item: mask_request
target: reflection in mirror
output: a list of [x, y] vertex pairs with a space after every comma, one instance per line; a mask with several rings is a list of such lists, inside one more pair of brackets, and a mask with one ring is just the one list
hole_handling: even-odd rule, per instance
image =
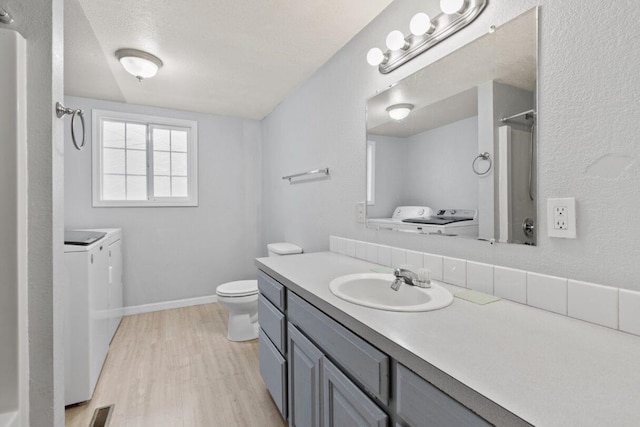
[[[535, 8], [408, 77], [367, 101], [367, 223], [369, 227], [391, 229], [405, 232], [458, 236], [495, 241], [534, 245], [536, 220], [535, 188], [536, 178], [536, 92], [537, 12]], [[400, 113], [409, 114], [398, 120]]]

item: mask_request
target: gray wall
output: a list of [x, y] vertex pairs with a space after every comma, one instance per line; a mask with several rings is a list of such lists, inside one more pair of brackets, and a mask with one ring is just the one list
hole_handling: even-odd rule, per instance
[[407, 157], [407, 205], [426, 205], [435, 210], [440, 209], [477, 209], [478, 203], [478, 178], [471, 169], [471, 162], [478, 152], [478, 117], [471, 117], [415, 135], [408, 138]]
[[407, 160], [407, 141], [403, 138], [399, 138], [376, 135], [369, 135], [368, 140], [375, 141], [375, 204], [367, 207], [367, 218], [390, 218], [396, 206], [406, 205], [406, 184], [407, 170], [406, 166]]
[[[119, 227], [123, 229], [125, 305], [130, 306], [210, 295], [214, 295], [216, 286], [228, 281], [255, 278], [253, 260], [258, 254], [258, 225], [260, 193], [260, 161], [261, 143], [260, 122], [254, 121], [72, 97], [67, 97], [65, 102], [74, 108], [82, 108], [90, 118], [93, 108], [115, 111], [171, 117], [198, 121], [199, 139], [199, 207], [92, 208], [91, 179], [91, 146], [79, 153], [73, 148], [69, 131], [65, 131], [66, 156], [65, 161], [65, 228], [96, 228]], [[91, 119], [87, 123], [87, 135], [91, 135]]]
[[[640, 32], [640, 20], [633, 2], [627, 1], [617, 7], [605, 7], [600, 3], [575, 0], [559, 1], [545, 0], [491, 1], [481, 16], [467, 28], [390, 74], [384, 76], [364, 61], [369, 47], [384, 46], [384, 38], [391, 29], [406, 27], [411, 15], [420, 10], [436, 14], [439, 1], [397, 0], [263, 120], [263, 224], [263, 241], [290, 240], [311, 251], [328, 250], [328, 238], [331, 234], [600, 283], [640, 290], [640, 247], [637, 243], [640, 233], [636, 214], [640, 209], [640, 170], [638, 166], [640, 125], [639, 80], [635, 76], [640, 57], [633, 35]], [[434, 236], [419, 236], [367, 229], [354, 218], [355, 203], [365, 198], [365, 102], [371, 95], [487, 32], [491, 25], [501, 25], [537, 4], [541, 4], [538, 114], [539, 134], [538, 223], [538, 247], [496, 244]], [[551, 239], [545, 236], [547, 197], [576, 197], [578, 213], [578, 240]], [[326, 166], [332, 168], [332, 179], [324, 181], [290, 186], [280, 179], [281, 175]], [[603, 214], [615, 206], [615, 214], [603, 222]], [[605, 165], [602, 158], [616, 167], [588, 167]]]

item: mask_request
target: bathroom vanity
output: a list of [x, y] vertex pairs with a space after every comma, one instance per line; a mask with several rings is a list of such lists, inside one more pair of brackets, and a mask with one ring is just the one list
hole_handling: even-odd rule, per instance
[[[482, 306], [455, 298], [451, 306], [435, 311], [416, 313], [391, 312], [364, 307], [341, 300], [330, 292], [329, 284], [334, 278], [348, 274], [369, 272], [378, 265], [329, 252], [278, 258], [258, 258], [260, 299], [260, 370], [266, 385], [283, 415], [291, 425], [367, 425], [378, 426], [463, 425], [635, 425], [640, 419], [640, 411], [633, 398], [640, 393], [640, 363], [634, 355], [640, 354], [640, 339], [634, 336], [504, 300]], [[461, 288], [447, 285], [455, 294]]]

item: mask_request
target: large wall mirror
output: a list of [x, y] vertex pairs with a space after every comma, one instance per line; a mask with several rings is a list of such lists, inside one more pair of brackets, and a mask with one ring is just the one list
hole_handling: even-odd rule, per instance
[[392, 86], [367, 101], [367, 226], [428, 235], [434, 234], [533, 245], [536, 241], [536, 94], [537, 60], [537, 8], [534, 8]]

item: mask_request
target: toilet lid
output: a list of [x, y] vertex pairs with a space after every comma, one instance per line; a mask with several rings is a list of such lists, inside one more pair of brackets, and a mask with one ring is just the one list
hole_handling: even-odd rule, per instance
[[253, 295], [258, 293], [257, 280], [244, 280], [240, 281], [237, 281], [225, 283], [217, 287], [216, 294], [223, 296], [236, 297]]

